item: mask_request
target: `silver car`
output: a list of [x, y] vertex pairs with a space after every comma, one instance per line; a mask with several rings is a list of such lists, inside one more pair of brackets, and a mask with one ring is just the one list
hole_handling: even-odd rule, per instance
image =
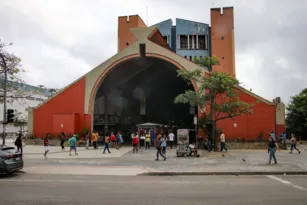
[[0, 174], [5, 174], [12, 173], [18, 171], [22, 169], [24, 164], [23, 162], [22, 155], [21, 153], [17, 153], [14, 147], [0, 147]]

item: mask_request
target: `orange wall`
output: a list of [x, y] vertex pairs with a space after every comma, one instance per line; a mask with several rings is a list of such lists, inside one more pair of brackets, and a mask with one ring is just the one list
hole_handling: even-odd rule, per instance
[[59, 115], [53, 115], [53, 133], [59, 133], [63, 132], [67, 134], [74, 134], [76, 127], [77, 123], [77, 115], [75, 114], [61, 114]]
[[[235, 62], [234, 39], [234, 15], [233, 8], [231, 7], [229, 8], [223, 8], [223, 14], [221, 14], [220, 8], [211, 9], [211, 44], [212, 56], [216, 56], [220, 61], [220, 65], [213, 66], [213, 72], [224, 72], [229, 73], [235, 77]], [[224, 59], [221, 58], [224, 57]]]
[[134, 43], [136, 40], [136, 38], [130, 30], [130, 28], [136, 28], [143, 27], [147, 27], [141, 18], [137, 15], [132, 15], [134, 16], [129, 16], [129, 22], [127, 16], [123, 16], [118, 18], [118, 52], [120, 52], [130, 45]]
[[[234, 119], [228, 119], [219, 121], [217, 124], [218, 129], [221, 129], [225, 134], [227, 139], [235, 139], [239, 137], [243, 138], [244, 136], [245, 140], [250, 139], [257, 139], [260, 132], [264, 133], [262, 138], [267, 139], [268, 134], [275, 129], [275, 105], [268, 105], [262, 102], [258, 102], [256, 98], [241, 91], [239, 91], [240, 95], [240, 100], [241, 100], [250, 104], [257, 104], [253, 108], [253, 114], [239, 116]], [[234, 127], [234, 123], [238, 124]]]
[[[76, 132], [81, 132], [84, 127], [85, 123], [84, 108], [85, 84], [85, 77], [84, 77], [69, 87], [64, 90], [56, 96], [44, 104], [34, 110], [33, 117], [34, 117], [33, 124], [33, 134], [37, 137], [43, 137], [47, 133], [59, 134], [58, 133], [54, 133], [53, 128], [53, 115], [70, 114], [76, 114]], [[88, 118], [87, 126], [90, 126]]]

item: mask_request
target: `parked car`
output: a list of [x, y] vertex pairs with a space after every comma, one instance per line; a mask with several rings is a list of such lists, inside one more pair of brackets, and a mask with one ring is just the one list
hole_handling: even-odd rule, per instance
[[23, 167], [23, 162], [22, 155], [21, 153], [17, 153], [14, 147], [0, 147], [0, 174], [6, 174], [15, 172], [21, 170]]

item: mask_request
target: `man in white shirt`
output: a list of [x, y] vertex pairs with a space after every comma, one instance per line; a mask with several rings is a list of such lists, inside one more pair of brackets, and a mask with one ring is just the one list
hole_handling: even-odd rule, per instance
[[220, 134], [221, 147], [220, 152], [221, 152], [225, 149], [227, 153], [227, 150], [225, 142], [226, 142], [225, 138], [225, 135], [222, 131]]
[[172, 131], [171, 133], [170, 131], [170, 134], [168, 136], [168, 141], [170, 145], [171, 148], [171, 150], [174, 143], [174, 140], [175, 136]]

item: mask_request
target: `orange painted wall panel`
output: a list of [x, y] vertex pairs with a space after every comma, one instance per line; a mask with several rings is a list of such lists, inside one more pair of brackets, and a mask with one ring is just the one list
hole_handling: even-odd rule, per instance
[[[266, 139], [268, 135], [271, 131], [275, 130], [275, 105], [268, 105], [262, 102], [257, 102], [256, 98], [241, 91], [239, 91], [241, 100], [251, 104], [257, 103], [253, 108], [254, 114], [238, 116], [233, 119], [222, 120], [217, 123], [217, 127], [223, 131], [227, 137], [227, 139], [235, 139], [239, 137], [243, 137], [247, 140], [248, 139], [257, 139], [259, 134], [262, 132], [263, 134], [263, 138]], [[236, 127], [233, 125], [236, 124]]]
[[234, 12], [232, 7], [228, 8], [223, 8], [223, 14], [221, 14], [221, 9], [217, 8], [211, 9], [211, 44], [212, 56], [216, 56], [219, 60], [221, 64], [213, 66], [213, 72], [225, 72], [230, 74], [234, 76], [236, 75], [235, 70], [235, 59], [234, 36]]
[[58, 133], [53, 133], [53, 116], [63, 114], [75, 114], [78, 123], [76, 124], [75, 131], [77, 132], [81, 132], [83, 128], [84, 124], [84, 107], [85, 85], [85, 77], [80, 79], [80, 80], [64, 90], [56, 96], [44, 104], [34, 110], [33, 117], [34, 117], [33, 124], [33, 134], [37, 137], [43, 137], [47, 132], [56, 134]]
[[133, 15], [133, 16], [126, 17], [128, 16], [123, 16], [118, 18], [118, 52], [120, 52], [130, 45], [134, 43], [137, 39], [136, 38], [130, 30], [130, 28], [134, 28], [147, 27], [141, 18], [137, 15]]
[[63, 132], [67, 134], [73, 134], [75, 131], [77, 123], [77, 115], [75, 114], [61, 114], [59, 115], [53, 115], [53, 133], [59, 133]]

